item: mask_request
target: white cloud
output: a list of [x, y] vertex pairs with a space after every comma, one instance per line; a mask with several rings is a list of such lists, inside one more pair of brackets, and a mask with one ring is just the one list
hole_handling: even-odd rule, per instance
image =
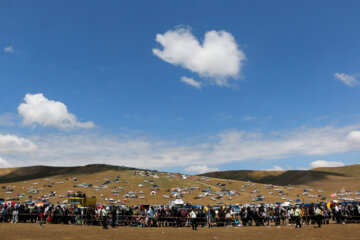
[[359, 81], [357, 80], [355, 75], [350, 75], [343, 73], [336, 73], [335, 72], [334, 77], [337, 79], [341, 81], [345, 84], [350, 87], [354, 87], [358, 85], [359, 85]]
[[298, 170], [305, 171], [309, 170], [309, 168], [301, 167], [299, 167]]
[[38, 94], [26, 94], [24, 99], [25, 103], [21, 103], [18, 107], [18, 113], [22, 116], [24, 125], [30, 125], [39, 124], [45, 126], [50, 126], [60, 128], [72, 128], [76, 127], [83, 128], [91, 128], [95, 126], [93, 122], [78, 122], [76, 116], [68, 112], [66, 105], [62, 102], [50, 100], [44, 97], [42, 93]]
[[266, 171], [283, 171], [285, 170], [281, 167], [276, 165], [274, 165], [272, 169], [266, 169]]
[[0, 157], [0, 168], [8, 168], [13, 166], [9, 163], [9, 162], [4, 159]]
[[8, 134], [4, 135], [0, 134], [0, 153], [21, 153], [32, 152], [36, 150], [37, 148], [36, 144], [35, 144], [31, 141], [27, 139], [23, 138], [13, 135]]
[[219, 171], [219, 169], [217, 168], [210, 168], [204, 165], [205, 166], [192, 166], [185, 168], [185, 172], [196, 173], [203, 174], [203, 173]]
[[351, 132], [350, 132], [348, 136], [348, 140], [356, 143], [360, 143], [360, 131], [353, 131]]
[[13, 47], [11, 46], [7, 46], [3, 48], [3, 51], [7, 53], [15, 53], [15, 51]]
[[237, 79], [241, 73], [243, 63], [246, 59], [245, 54], [239, 49], [235, 39], [231, 34], [225, 31], [217, 31], [213, 30], [205, 33], [204, 39], [202, 45], [199, 41], [188, 28], [179, 28], [175, 30], [170, 30], [163, 34], [156, 34], [156, 41], [162, 45], [163, 49], [153, 49], [153, 53], [160, 58], [168, 63], [181, 66], [197, 74], [202, 77], [209, 79], [211, 84], [214, 84], [222, 86], [229, 86], [229, 78]]
[[258, 133], [235, 131], [230, 131], [219, 134], [219, 142], [213, 145], [209, 160], [214, 161], [206, 164], [219, 164], [223, 162], [230, 162], [250, 160], [268, 160], [280, 158], [285, 158], [298, 155], [323, 155], [346, 152], [356, 150], [360, 150], [360, 146], [353, 144], [347, 140], [347, 134], [360, 126], [350, 126], [337, 128], [329, 126], [322, 128], [303, 128], [281, 133]]
[[339, 167], [344, 166], [346, 165], [342, 162], [333, 161], [317, 160], [318, 161], [314, 161], [310, 163], [310, 166], [313, 168], [332, 167]]
[[[61, 133], [38, 136], [28, 136], [29, 141], [37, 145], [37, 150], [30, 153], [25, 159], [22, 153], [16, 154], [17, 148], [13, 146], [14, 150], [6, 155], [2, 154], [8, 160], [15, 165], [49, 164], [54, 165], [79, 165], [93, 163], [101, 163], [153, 169], [196, 166], [201, 170], [199, 166], [217, 166], [228, 163], [246, 161], [254, 162], [303, 156], [325, 156], [330, 154], [360, 151], [360, 144], [354, 142], [348, 137], [350, 133], [360, 128], [357, 124], [352, 126], [338, 127], [329, 126], [321, 128], [301, 128], [284, 132], [272, 133], [247, 132], [232, 130], [223, 132], [196, 143], [189, 139], [189, 143], [181, 143], [171, 140], [165, 141], [148, 137], [140, 137], [134, 138], [123, 135], [102, 135], [98, 133]], [[275, 165], [273, 169], [280, 169]]]
[[184, 75], [181, 79], [181, 82], [183, 82], [198, 89], [201, 89], [202, 85], [201, 83], [197, 81], [192, 78], [189, 78], [185, 76]]

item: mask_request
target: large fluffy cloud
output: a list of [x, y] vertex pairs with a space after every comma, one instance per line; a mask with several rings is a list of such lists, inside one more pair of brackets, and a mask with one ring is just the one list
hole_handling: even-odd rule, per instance
[[31, 141], [28, 139], [23, 138], [13, 135], [8, 134], [4, 135], [0, 134], [0, 153], [7, 153], [5, 154], [12, 153], [25, 153], [30, 152], [30, 153], [36, 150], [37, 148], [36, 144]]
[[355, 75], [351, 75], [343, 73], [336, 73], [335, 72], [334, 77], [337, 79], [341, 81], [345, 84], [350, 87], [354, 87], [358, 85], [359, 85], [359, 81], [357, 80]]
[[310, 166], [313, 168], [330, 167], [340, 167], [346, 165], [342, 162], [334, 161], [316, 160], [318, 161], [314, 161], [310, 163]]
[[74, 114], [68, 112], [66, 105], [62, 102], [50, 100], [44, 97], [42, 93], [38, 94], [26, 94], [24, 99], [25, 103], [21, 103], [18, 107], [18, 113], [22, 116], [24, 125], [28, 125], [39, 124], [45, 126], [50, 126], [60, 128], [71, 128], [75, 127], [84, 128], [91, 128], [95, 125], [91, 122], [79, 122]]
[[217, 168], [209, 168], [209, 167], [204, 165], [200, 166], [195, 166], [197, 165], [193, 166], [194, 165], [190, 166], [186, 168], [185, 167], [185, 172], [195, 173], [199, 173], [200, 174], [210, 172], [219, 171], [219, 169]]
[[239, 49], [234, 37], [229, 33], [225, 31], [217, 31], [213, 30], [205, 33], [204, 39], [202, 45], [199, 41], [188, 28], [179, 28], [175, 30], [170, 30], [162, 34], [156, 34], [156, 40], [163, 48], [162, 50], [158, 49], [153, 49], [153, 53], [160, 58], [168, 63], [181, 66], [197, 74], [202, 77], [209, 79], [212, 84], [215, 84], [225, 86], [229, 85], [229, 77], [234, 79], [238, 78], [242, 68], [244, 60], [246, 59], [245, 54]]

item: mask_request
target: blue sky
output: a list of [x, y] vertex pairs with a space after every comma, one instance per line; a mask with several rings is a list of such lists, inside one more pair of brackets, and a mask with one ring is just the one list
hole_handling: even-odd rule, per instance
[[[360, 137], [360, 115], [358, 104], [360, 97], [360, 32], [359, 1], [294, 1], [118, 1], [2, 1], [0, 9], [0, 63], [0, 167], [40, 164], [53, 165], [73, 165], [97, 162], [177, 171], [200, 172], [208, 170], [249, 169], [271, 169], [277, 166], [286, 169], [295, 169], [359, 163]], [[317, 165], [310, 163], [320, 160]]]

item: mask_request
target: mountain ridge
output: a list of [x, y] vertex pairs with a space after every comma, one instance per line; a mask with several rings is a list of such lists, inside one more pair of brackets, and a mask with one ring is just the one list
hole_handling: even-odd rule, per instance
[[13, 182], [30, 180], [39, 178], [50, 177], [58, 175], [71, 174], [89, 174], [111, 170], [140, 170], [140, 169], [129, 167], [112, 165], [102, 164], [88, 164], [90, 165], [78, 166], [67, 166], [63, 167], [57, 166], [53, 166], [39, 165], [23, 167], [13, 168], [0, 169], [0, 183], [6, 183]]
[[199, 175], [203, 176], [223, 179], [227, 179], [243, 181], [249, 181], [253, 182], [266, 184], [287, 185], [311, 185], [311, 183], [315, 181], [319, 181], [329, 179], [332, 177], [337, 177], [350, 178], [354, 177], [360, 179], [360, 165], [348, 165], [348, 166], [329, 168], [316, 168], [308, 170], [298, 170], [276, 171], [247, 170], [237, 170], [225, 171], [211, 172]]

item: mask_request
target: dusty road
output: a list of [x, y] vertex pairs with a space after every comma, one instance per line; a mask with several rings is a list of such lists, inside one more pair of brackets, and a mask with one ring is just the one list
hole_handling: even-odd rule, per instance
[[189, 228], [149, 228], [127, 227], [120, 227], [104, 230], [100, 227], [92, 226], [52, 225], [47, 225], [41, 228], [36, 224], [0, 224], [0, 240], [23, 240], [27, 239], [46, 240], [58, 239], [68, 240], [91, 239], [99, 240], [102, 239], [134, 239], [138, 240], [145, 239], [185, 239], [189, 240], [202, 239], [254, 239], [258, 240], [265, 239], [284, 239], [288, 240], [295, 239], [356, 239], [360, 239], [360, 224], [336, 225], [337, 224], [325, 225], [319, 229], [309, 226], [304, 226], [300, 229], [295, 229], [294, 226], [283, 226], [279, 228], [274, 226], [268, 227], [234, 227], [226, 228], [222, 227], [216, 228], [201, 228], [197, 231], [194, 231]]

